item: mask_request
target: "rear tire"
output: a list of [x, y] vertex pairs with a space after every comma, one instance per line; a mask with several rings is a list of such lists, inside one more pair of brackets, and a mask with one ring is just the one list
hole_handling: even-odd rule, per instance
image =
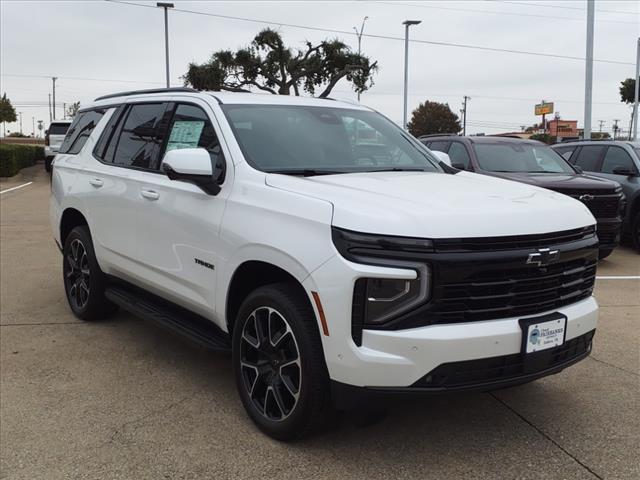
[[45, 164], [45, 168], [46, 172], [52, 172], [52, 165], [53, 157], [46, 157], [44, 162]]
[[63, 250], [63, 279], [68, 303], [75, 316], [83, 320], [96, 320], [104, 318], [115, 312], [118, 307], [106, 299], [104, 295], [107, 285], [107, 279], [97, 263], [88, 226], [77, 226], [69, 233], [65, 240]]
[[631, 239], [633, 247], [639, 251], [640, 251], [640, 210], [635, 215], [635, 216], [632, 222], [631, 229]]
[[600, 249], [599, 252], [599, 260], [605, 259], [606, 258], [611, 255], [611, 254], [613, 251], [613, 249]]
[[233, 330], [233, 363], [237, 387], [243, 404], [249, 416], [262, 431], [273, 438], [284, 441], [302, 438], [318, 430], [327, 423], [332, 411], [330, 403], [330, 383], [315, 315], [308, 300], [294, 283], [279, 283], [258, 288], [247, 297], [240, 308]]

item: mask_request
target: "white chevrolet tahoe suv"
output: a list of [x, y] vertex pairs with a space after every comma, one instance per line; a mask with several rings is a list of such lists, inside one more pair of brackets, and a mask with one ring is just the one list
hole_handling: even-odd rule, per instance
[[249, 416], [264, 432], [278, 439], [296, 439], [320, 427], [335, 408], [355, 408], [374, 397], [406, 393], [428, 394], [468, 390], [489, 390], [519, 384], [559, 371], [589, 355], [599, 310], [592, 295], [598, 254], [595, 220], [583, 203], [549, 190], [456, 170], [437, 160], [429, 150], [382, 115], [366, 107], [325, 99], [237, 93], [201, 92], [180, 88], [126, 93], [101, 97], [77, 115], [54, 162], [50, 216], [54, 236], [63, 253], [63, 281], [71, 310], [85, 321], [103, 318], [119, 307], [185, 335], [211, 349], [230, 351], [240, 397]]

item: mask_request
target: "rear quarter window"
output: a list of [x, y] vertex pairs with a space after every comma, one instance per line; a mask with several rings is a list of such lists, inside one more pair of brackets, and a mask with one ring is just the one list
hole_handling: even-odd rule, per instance
[[96, 126], [106, 111], [101, 109], [82, 112], [77, 114], [67, 133], [67, 134], [60, 148], [60, 153], [71, 154], [75, 154], [79, 153]]

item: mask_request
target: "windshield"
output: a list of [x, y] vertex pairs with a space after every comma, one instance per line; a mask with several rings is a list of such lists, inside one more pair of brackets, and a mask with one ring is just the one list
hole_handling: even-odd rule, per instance
[[480, 167], [484, 170], [498, 172], [556, 173], [565, 173], [574, 174], [575, 172], [572, 168], [557, 152], [545, 145], [518, 143], [488, 143], [475, 145], [476, 153]]
[[394, 170], [410, 170], [438, 172], [442, 171], [435, 158], [405, 132], [381, 115], [376, 112], [328, 107], [268, 105], [221, 105], [247, 160], [253, 167], [266, 172], [311, 175], [326, 173], [343, 173]]

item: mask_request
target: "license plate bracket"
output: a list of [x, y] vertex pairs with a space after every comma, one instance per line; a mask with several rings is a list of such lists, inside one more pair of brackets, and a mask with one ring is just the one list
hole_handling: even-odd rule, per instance
[[548, 363], [550, 350], [563, 345], [566, 339], [567, 321], [567, 317], [559, 312], [556, 312], [546, 315], [518, 320], [522, 331], [521, 353], [523, 360], [523, 365], [526, 373], [543, 369]]

